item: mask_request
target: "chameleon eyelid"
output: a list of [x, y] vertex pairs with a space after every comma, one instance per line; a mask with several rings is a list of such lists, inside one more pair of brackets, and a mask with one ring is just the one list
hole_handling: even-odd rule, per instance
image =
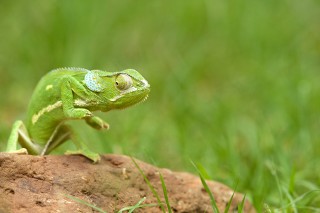
[[120, 73], [116, 78], [115, 83], [118, 89], [122, 91], [125, 90], [129, 89], [133, 84], [133, 81], [131, 76], [125, 73]]

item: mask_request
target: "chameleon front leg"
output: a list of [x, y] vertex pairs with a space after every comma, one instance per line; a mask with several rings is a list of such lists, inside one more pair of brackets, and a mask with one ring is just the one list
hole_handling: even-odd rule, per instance
[[[88, 102], [92, 99], [93, 94], [87, 92], [87, 88], [86, 88], [80, 83], [75, 79], [73, 77], [67, 76], [69, 77], [65, 77], [63, 84], [61, 86], [61, 98], [63, 105], [63, 109], [64, 113], [67, 118], [76, 119], [85, 119], [86, 123], [92, 127], [96, 129], [108, 129], [109, 125], [100, 118], [96, 116], [92, 116], [94, 115], [88, 110], [84, 108], [75, 108], [74, 105], [74, 94], [78, 95], [80, 97]], [[97, 96], [93, 98], [97, 99]]]
[[[40, 154], [41, 150], [41, 147], [33, 143], [28, 134], [28, 132], [25, 126], [21, 120], [17, 120], [13, 125], [10, 136], [9, 137], [7, 145], [6, 152], [21, 154], [28, 154], [28, 152], [31, 154]], [[23, 148], [19, 149], [17, 149], [18, 141]]]
[[[88, 125], [96, 129], [108, 129], [109, 125], [100, 118], [94, 115], [88, 109], [76, 107], [75, 109], [74, 102], [74, 94], [75, 94], [82, 99], [88, 102], [94, 98], [95, 100], [99, 99], [93, 94], [88, 92], [87, 89], [81, 83], [71, 76], [66, 76], [68, 77], [64, 77], [63, 82], [61, 86], [61, 96], [62, 106], [64, 114], [67, 119], [84, 119]], [[71, 129], [65, 125], [64, 125], [58, 130], [56, 139], [52, 140], [48, 146], [47, 150], [44, 151], [44, 153], [48, 153], [57, 146], [62, 143], [67, 139], [71, 139], [73, 143], [77, 146], [78, 150], [76, 151], [67, 151], [66, 154], [79, 154], [83, 155], [92, 160], [96, 162], [100, 160], [100, 156], [96, 153], [90, 151], [88, 147], [73, 133]], [[63, 136], [69, 134], [69, 136]]]
[[93, 116], [91, 112], [87, 109], [83, 108], [75, 108], [74, 105], [74, 93], [81, 97], [85, 100], [89, 100], [91, 96], [88, 93], [86, 88], [80, 83], [75, 79], [73, 77], [67, 76], [69, 77], [64, 77], [63, 82], [61, 86], [61, 98], [63, 110], [64, 113], [66, 118], [73, 119], [82, 119], [86, 118], [91, 117]]
[[78, 150], [74, 151], [68, 151], [64, 154], [70, 154], [68, 155], [75, 154], [79, 154], [84, 156], [90, 159], [94, 162], [99, 162], [100, 158], [99, 154], [93, 152], [88, 148], [86, 144], [81, 141], [68, 125], [63, 124], [59, 126], [58, 126], [54, 133], [55, 134], [51, 137], [51, 141], [48, 141], [47, 145], [45, 146], [44, 153], [42, 154], [47, 154], [57, 147], [61, 144], [70, 139], [76, 146]]

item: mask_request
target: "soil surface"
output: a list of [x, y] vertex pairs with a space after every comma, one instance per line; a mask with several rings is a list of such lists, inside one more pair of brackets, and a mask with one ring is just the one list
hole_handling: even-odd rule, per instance
[[[117, 155], [103, 155], [100, 163], [95, 164], [81, 156], [35, 156], [0, 153], [0, 213], [30, 213], [47, 212], [51, 213], [98, 212], [91, 207], [75, 200], [76, 198], [102, 209], [106, 212], [117, 212], [123, 208], [135, 205], [140, 201], [144, 204], [158, 204], [157, 200], [148, 186], [138, 169], [129, 157]], [[136, 160], [164, 204], [164, 208], [168, 213], [163, 194], [159, 173], [164, 177], [172, 212], [213, 212], [208, 194], [203, 187], [198, 177], [187, 173], [175, 172], [165, 169], [161, 169], [140, 161]], [[218, 182], [207, 181], [215, 198], [219, 211], [223, 212], [234, 190]], [[235, 212], [244, 195], [236, 193], [232, 201], [230, 212]], [[138, 208], [133, 212], [163, 212], [159, 206]], [[245, 206], [245, 212], [256, 212], [247, 200]]]

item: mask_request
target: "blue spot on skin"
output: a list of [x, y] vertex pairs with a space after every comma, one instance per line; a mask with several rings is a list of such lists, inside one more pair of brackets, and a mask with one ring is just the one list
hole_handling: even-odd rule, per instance
[[103, 90], [99, 82], [98, 83], [98, 79], [101, 78], [96, 74], [92, 72], [89, 71], [85, 76], [84, 81], [87, 87], [92, 91], [97, 92], [101, 92]]

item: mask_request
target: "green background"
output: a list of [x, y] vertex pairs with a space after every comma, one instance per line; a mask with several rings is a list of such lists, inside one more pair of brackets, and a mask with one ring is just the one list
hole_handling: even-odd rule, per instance
[[[38, 0], [34, 1], [0, 1], [0, 8], [0, 104], [0, 149], [4, 150], [12, 123], [17, 119], [23, 119], [29, 99], [36, 84], [43, 75], [54, 68], [71, 66], [114, 71], [130, 68], [138, 69], [152, 86], [148, 101], [123, 111], [113, 111], [103, 116], [112, 127], [109, 132], [96, 132], [82, 122], [71, 122], [93, 149], [101, 153], [115, 153], [131, 155], [155, 165], [181, 171], [195, 172], [190, 160], [202, 165], [212, 179], [220, 181], [232, 187], [239, 181], [237, 190], [246, 194], [260, 212], [266, 203], [272, 209], [284, 207], [293, 200], [289, 208], [308, 212], [307, 207], [320, 207], [319, 193], [311, 191], [320, 188], [320, 117], [320, 2], [316, 0], [264, 0], [228, 0], [152, 1], [148, 0], [130, 1], [78, 1]], [[60, 152], [73, 145], [69, 143], [60, 148]], [[303, 196], [299, 202], [294, 200]]]

